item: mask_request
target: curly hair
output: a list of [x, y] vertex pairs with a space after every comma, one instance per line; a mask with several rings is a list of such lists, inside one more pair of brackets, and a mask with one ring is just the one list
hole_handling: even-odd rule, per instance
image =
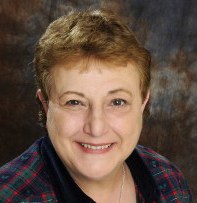
[[[134, 34], [120, 17], [116, 15], [112, 12], [101, 8], [100, 10], [76, 11], [59, 18], [50, 24], [38, 42], [35, 52], [34, 63], [36, 80], [37, 86], [42, 92], [47, 103], [50, 96], [51, 78], [51, 71], [54, 66], [61, 63], [70, 64], [77, 62], [82, 59], [87, 59], [90, 57], [103, 61], [119, 65], [127, 65], [129, 62], [134, 64], [137, 68], [140, 75], [141, 95], [143, 100], [144, 100], [150, 85], [150, 69], [151, 59], [149, 51], [142, 47], [136, 38]], [[41, 123], [45, 125], [46, 121], [46, 117], [41, 104], [39, 114]], [[73, 67], [68, 65], [68, 69]]]

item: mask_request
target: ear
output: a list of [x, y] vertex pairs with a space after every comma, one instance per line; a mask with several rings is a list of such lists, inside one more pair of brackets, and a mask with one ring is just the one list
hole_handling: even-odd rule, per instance
[[149, 100], [150, 96], [150, 89], [148, 89], [146, 97], [142, 104], [141, 108], [142, 112], [143, 113], [146, 106]]
[[36, 94], [42, 104], [42, 105], [44, 109], [46, 115], [48, 111], [48, 107], [45, 99], [44, 98], [43, 94], [41, 90], [42, 89], [38, 89]]

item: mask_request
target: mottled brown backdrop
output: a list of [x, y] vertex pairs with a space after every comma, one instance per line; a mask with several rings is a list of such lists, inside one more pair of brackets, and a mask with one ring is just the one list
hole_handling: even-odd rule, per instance
[[145, 124], [140, 142], [142, 144], [152, 148], [161, 153], [178, 165], [188, 179], [194, 195], [195, 202], [197, 202], [197, 88], [197, 1], [193, 0], [153, 0], [149, 1], [145, 0], [69, 0], [0, 0], [0, 165], [1, 165], [23, 152], [36, 138], [43, 136], [44, 130], [39, 127], [37, 123], [37, 108], [35, 100], [35, 87], [31, 61], [32, 61], [35, 44], [49, 23], [59, 16], [68, 12], [73, 9], [80, 9], [106, 7], [111, 9], [124, 17], [145, 47], [149, 49], [153, 57], [152, 74], [152, 89], [151, 116], [145, 120]]

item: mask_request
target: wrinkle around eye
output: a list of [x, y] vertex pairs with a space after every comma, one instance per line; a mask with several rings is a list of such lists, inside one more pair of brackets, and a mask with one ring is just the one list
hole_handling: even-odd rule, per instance
[[115, 105], [113, 104], [114, 100], [117, 100], [115, 99], [114, 99], [109, 102], [111, 103], [107, 105], [106, 108], [107, 111], [113, 113], [123, 113], [130, 112], [132, 109], [132, 102], [124, 99], [121, 99], [117, 98], [118, 101], [119, 99], [121, 103], [119, 105]]
[[61, 103], [60, 106], [61, 104], [61, 108], [71, 110], [81, 110], [86, 109], [87, 105], [85, 102], [75, 99], [72, 99]]

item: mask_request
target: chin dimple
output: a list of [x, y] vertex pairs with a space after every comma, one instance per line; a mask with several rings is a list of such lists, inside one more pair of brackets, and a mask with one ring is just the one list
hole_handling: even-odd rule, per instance
[[110, 144], [98, 146], [94, 146], [87, 144], [83, 143], [85, 144], [81, 144], [81, 146], [85, 147], [83, 148], [88, 148], [93, 150], [97, 150], [106, 149], [110, 147], [112, 145]]

